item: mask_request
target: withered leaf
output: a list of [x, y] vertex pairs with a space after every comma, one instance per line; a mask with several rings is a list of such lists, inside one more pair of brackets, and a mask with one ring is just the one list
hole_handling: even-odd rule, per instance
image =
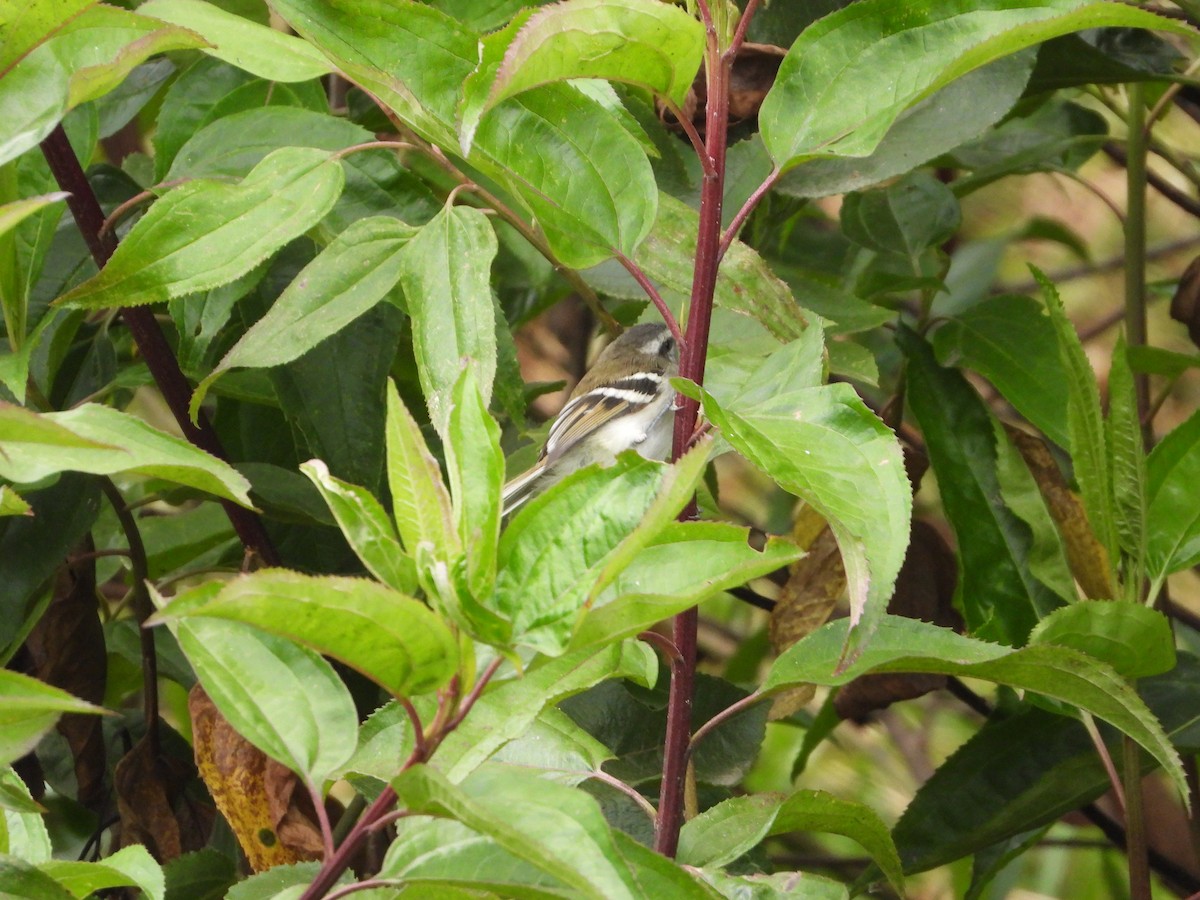
[[1069, 488], [1057, 464], [1043, 440], [1019, 429], [1006, 425], [1006, 431], [1028, 466], [1046, 503], [1048, 509], [1062, 536], [1066, 548], [1068, 565], [1073, 576], [1089, 599], [1112, 599], [1117, 595], [1111, 574], [1111, 563], [1105, 548], [1096, 537], [1089, 523], [1080, 497]]
[[[90, 536], [76, 550], [75, 556], [57, 572], [52, 598], [43, 615], [26, 640], [33, 675], [43, 681], [97, 705], [103, 704], [107, 674], [107, 658], [104, 635], [97, 604], [94, 546]], [[57, 729], [67, 742], [73, 757], [79, 802], [98, 814], [107, 801], [106, 780], [107, 762], [100, 716], [69, 714], [58, 720]]]
[[[954, 554], [939, 531], [927, 521], [914, 520], [907, 556], [898, 577], [895, 591], [888, 607], [889, 613], [925, 621], [962, 632], [963, 622], [953, 603], [957, 579], [957, 564]], [[896, 673], [862, 675], [843, 687], [836, 696], [834, 706], [840, 717], [861, 721], [870, 713], [902, 700], [911, 699], [944, 687], [947, 677], [939, 675]]]
[[157, 752], [154, 741], [147, 734], [116, 764], [114, 782], [121, 822], [121, 846], [142, 843], [158, 861], [164, 864], [185, 853], [201, 849], [206, 845], [212, 822], [211, 808], [203, 808], [188, 797], [185, 788], [195, 775], [186, 761]]
[[319, 858], [323, 847], [320, 831], [304, 808], [307, 804], [307, 794], [295, 774], [270, 758], [235, 731], [198, 683], [189, 694], [189, 711], [192, 722], [196, 765], [218, 808], [233, 830], [253, 871], [258, 872], [281, 865]]

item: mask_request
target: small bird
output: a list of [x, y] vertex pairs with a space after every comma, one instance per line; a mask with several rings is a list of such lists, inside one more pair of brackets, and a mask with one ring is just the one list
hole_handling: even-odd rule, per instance
[[673, 422], [666, 413], [672, 408], [675, 392], [668, 379], [678, 373], [679, 348], [666, 325], [651, 323], [632, 327], [606, 347], [580, 382], [553, 423], [535, 466], [506, 483], [502, 492], [503, 514], [508, 515], [526, 501], [572, 472], [592, 463], [611, 463], [619, 452], [633, 448], [646, 459], [666, 459], [671, 447]]

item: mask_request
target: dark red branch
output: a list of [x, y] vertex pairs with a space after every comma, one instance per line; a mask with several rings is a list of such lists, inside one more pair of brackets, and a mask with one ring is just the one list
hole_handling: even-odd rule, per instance
[[[192, 424], [188, 410], [192, 391], [153, 313], [148, 308], [121, 308], [120, 313], [164, 398], [187, 440], [199, 448], [222, 460], [228, 460], [214, 429], [202, 411], [196, 423]], [[105, 217], [94, 193], [60, 123], [41, 144], [42, 151], [60, 188], [68, 193], [67, 203], [98, 267], [104, 268], [116, 248], [115, 235], [103, 229]], [[257, 515], [227, 500], [220, 500], [225, 512], [244, 546], [255, 553], [268, 565], [278, 565], [279, 557]]]
[[[716, 279], [719, 268], [731, 60], [722, 54], [712, 21], [706, 17], [707, 44], [705, 61], [707, 85], [705, 148], [707, 157], [702, 188], [694, 274], [686, 336], [681, 351], [680, 375], [698, 384], [703, 384]], [[663, 774], [654, 848], [666, 856], [675, 856], [683, 816], [691, 717], [694, 696], [698, 617], [695, 607], [676, 616], [673, 625], [673, 641], [681, 657], [673, 667], [669, 693]], [[685, 453], [694, 433], [698, 414], [698, 402], [684, 397], [674, 421], [673, 459]], [[694, 498], [680, 516], [681, 520], [694, 519], [698, 513]]]

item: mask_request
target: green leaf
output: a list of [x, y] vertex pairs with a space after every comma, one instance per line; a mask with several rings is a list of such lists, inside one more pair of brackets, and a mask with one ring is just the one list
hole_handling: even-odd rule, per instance
[[797, 349], [790, 344], [768, 358], [748, 380], [749, 389], [741, 395], [718, 398], [703, 390], [704, 412], [738, 451], [778, 482], [780, 486], [811, 504], [831, 524], [846, 570], [854, 631], [847, 652], [852, 656], [886, 606], [905, 554], [912, 506], [911, 490], [896, 437], [867, 407], [848, 384], [813, 386], [817, 371], [807, 359], [791, 361]]
[[75, 900], [74, 896], [50, 876], [42, 872], [27, 861], [16, 856], [5, 853], [0, 855], [0, 887], [8, 896], [16, 898], [37, 898], [37, 900]]
[[[46, 811], [44, 807], [33, 799], [28, 788], [11, 765], [0, 766], [0, 810], [20, 816], [31, 816], [36, 817], [33, 821], [41, 822], [41, 815]], [[0, 839], [0, 852], [3, 852], [4, 840]], [[4, 827], [8, 827], [8, 822], [6, 817]]]
[[432, 422], [445, 439], [453, 390], [464, 361], [472, 368], [486, 408], [490, 401], [497, 357], [494, 310], [490, 282], [491, 266], [499, 245], [487, 216], [473, 207], [447, 206], [418, 232], [400, 253], [400, 277], [408, 310], [413, 322], [413, 345], [419, 374]]
[[1042, 288], [1051, 320], [1055, 328], [1067, 389], [1067, 418], [1072, 464], [1089, 522], [1096, 537], [1106, 549], [1111, 560], [1118, 559], [1118, 545], [1108, 446], [1095, 374], [1055, 287], [1039, 270], [1031, 269]]
[[234, 728], [264, 753], [301, 775], [308, 784], [320, 786], [354, 753], [358, 720], [351, 696], [331, 666], [317, 653], [276, 634], [265, 632], [241, 622], [199, 616], [173, 620], [175, 604], [192, 607], [220, 596], [221, 584], [211, 583], [176, 597], [159, 616], [170, 621], [183, 651], [213, 702]]
[[[453, 891], [453, 885], [471, 888], [468, 898], [479, 896], [479, 891], [492, 891], [494, 895], [532, 900], [561, 899], [568, 890], [561, 882], [507, 851], [495, 841], [454, 820], [422, 816], [408, 816], [396, 823], [397, 836], [388, 851], [380, 872], [381, 877], [402, 879], [411, 886], [425, 885], [439, 892]], [[449, 897], [457, 899], [457, 894], [449, 893]]]
[[845, 885], [835, 880], [806, 872], [780, 872], [769, 875], [758, 874], [734, 876], [718, 870], [706, 869], [698, 872], [697, 876], [720, 891], [720, 895], [731, 900], [748, 896], [761, 900], [849, 900], [851, 893]]
[[428, 542], [435, 556], [445, 562], [456, 559], [462, 551], [453, 520], [450, 497], [442, 480], [441, 471], [436, 460], [430, 453], [418, 426], [400, 398], [394, 382], [389, 382], [387, 398], [386, 449], [387, 473], [396, 524], [406, 551], [415, 555], [422, 544]]
[[636, 634], [645, 629], [726, 590], [781, 569], [803, 556], [803, 551], [784, 538], [770, 538], [761, 551], [750, 546], [748, 529], [716, 522], [671, 523], [663, 527], [586, 610], [577, 623], [570, 645], [575, 649]]
[[216, 287], [247, 273], [278, 248], [308, 230], [331, 209], [341, 191], [344, 177], [341, 165], [325, 151], [298, 147], [280, 149], [267, 157], [238, 185], [202, 180], [193, 181], [176, 188], [154, 204], [119, 245], [111, 260], [99, 274], [59, 298], [57, 303], [86, 308], [144, 305]]
[[883, 188], [850, 194], [845, 197], [840, 213], [841, 227], [846, 236], [860, 246], [887, 253], [896, 253], [915, 258], [928, 248], [941, 244], [959, 229], [961, 222], [961, 210], [953, 193], [947, 185], [925, 172], [914, 172]]
[[1079, 602], [1057, 610], [1039, 623], [1030, 636], [1030, 644], [1050, 644], [1071, 647], [1108, 664], [1119, 674], [1128, 679], [1157, 675], [1170, 671], [1176, 664], [1174, 638], [1169, 620], [1161, 613], [1136, 602], [1124, 601], [1089, 600]]
[[1147, 461], [1148, 538], [1147, 557], [1149, 573], [1157, 588], [1167, 575], [1200, 562], [1200, 507], [1195, 502], [1195, 488], [1200, 482], [1200, 413], [1196, 413], [1166, 435], [1151, 453]]
[[1070, 446], [1066, 415], [1068, 391], [1056, 333], [1041, 304], [1031, 298], [1017, 295], [1004, 295], [988, 298], [943, 322], [933, 334], [932, 344], [941, 365], [971, 369], [986, 377], [1015, 408], [1052, 441], [1062, 447]]
[[[1058, 819], [1111, 789], [1111, 783], [1086, 729], [1075, 720], [1029, 705], [1008, 715], [991, 719], [945, 761], [919, 790], [892, 832], [907, 872], [921, 871], [950, 862]], [[1196, 658], [1182, 653], [1178, 665], [1171, 673], [1141, 680], [1137, 686], [1148, 707], [1158, 715], [1175, 746], [1191, 754], [1200, 743], [1195, 712], [1200, 702], [1200, 670]], [[1101, 728], [1112, 754], [1119, 754], [1121, 738], [1105, 727]], [[1156, 766], [1143, 755], [1143, 772], [1152, 771]], [[974, 800], [963, 804], [964, 792]]]
[[1005, 116], [1022, 95], [1037, 56], [1032, 49], [1001, 58], [951, 83], [904, 111], [891, 127], [879, 145], [867, 157], [813, 159], [789, 171], [776, 185], [777, 192], [797, 197], [821, 197], [858, 190], [902, 174], [971, 140]]
[[68, 107], [72, 108], [105, 95], [122, 84], [134, 69], [152, 55], [174, 50], [185, 50], [207, 46], [202, 37], [184, 27], [168, 24], [127, 10], [96, 4], [66, 22], [47, 42], [45, 49], [55, 54], [70, 74]]
[[390, 303], [380, 303], [296, 360], [268, 370], [269, 383], [289, 424], [303, 435], [305, 454], [323, 459], [334, 474], [374, 491], [380, 491], [385, 464], [386, 383], [404, 324], [402, 312]]
[[38, 414], [0, 401], [0, 476], [17, 483], [29, 483], [62, 471], [76, 471], [107, 475], [128, 472], [164, 479], [203, 490], [247, 507], [252, 506], [247, 493], [250, 484], [232, 467], [179, 438], [160, 432], [141, 420], [111, 408], [87, 403], [64, 412]]
[[321, 77], [332, 72], [333, 68], [320, 52], [307, 42], [273, 28], [256, 23], [227, 11], [216, 5], [198, 0], [152, 0], [137, 7], [140, 14], [183, 26], [203, 36], [212, 46], [204, 51], [215, 57], [265, 79], [278, 82], [296, 82]]
[[[45, 815], [46, 810], [33, 801], [28, 787], [12, 767], [6, 765], [0, 773], [0, 783], [3, 787], [6, 802], [0, 810], [0, 854], [10, 854], [27, 863], [38, 864], [48, 862], [52, 857], [52, 845]], [[0, 868], [0, 891], [8, 887], [5, 874]], [[35, 892], [26, 896], [40, 898], [45, 895]]]
[[187, 617], [213, 617], [243, 623], [298, 641], [359, 671], [397, 696], [435, 691], [449, 680], [458, 665], [458, 643], [444, 623], [420, 602], [377, 583], [362, 579], [333, 576], [308, 576], [284, 569], [264, 569], [226, 583], [216, 594], [200, 593], [185, 600], [178, 598], [156, 616], [154, 622], [168, 622]]
[[[952, 188], [960, 198], [1008, 175], [1045, 171], [1075, 170], [1095, 154], [1109, 136], [1109, 123], [1100, 113], [1053, 94], [1048, 101], [1029, 110], [1024, 109], [974, 141], [954, 149], [949, 161], [969, 172], [956, 179]], [[1044, 56], [1039, 52], [1039, 69]]]
[[[345, 766], [345, 772], [374, 777], [385, 782], [395, 775], [415, 745], [413, 724], [403, 705], [393, 700], [380, 707], [365, 720], [359, 728], [357, 746], [354, 754]], [[418, 714], [424, 714], [418, 705]]]
[[462, 547], [470, 549], [466, 555], [467, 585], [474, 599], [483, 599], [490, 595], [495, 582], [501, 514], [501, 490], [504, 479], [504, 457], [500, 447], [500, 429], [489, 413], [472, 368], [465, 366], [454, 387], [448, 425], [449, 442], [446, 446], [446, 459], [456, 527]]
[[[867, 157], [877, 146], [904, 109], [981, 65], [1054, 37], [1087, 28], [1122, 26], [1184, 31], [1181, 26], [1142, 10], [1088, 0], [1046, 0], [1013, 8], [1010, 0], [865, 0], [826, 16], [805, 30], [791, 47], [760, 110], [760, 127], [771, 157], [784, 170], [814, 156]], [[878, 90], [882, 82], [893, 86], [891, 90]]]
[[670, 525], [693, 497], [707, 466], [712, 449], [712, 439], [705, 438], [685, 452], [666, 472], [660, 489], [636, 526], [608, 557], [591, 588], [588, 597], [588, 607], [593, 606], [599, 597], [639, 556], [642, 551], [666, 528]]
[[664, 481], [668, 467], [628, 452], [619, 456], [614, 465], [603, 469], [591, 466], [572, 474], [521, 508], [501, 535], [494, 603], [499, 612], [512, 620], [515, 637], [523, 644], [552, 656], [564, 651], [576, 616], [613, 552], [636, 528]]
[[65, 192], [55, 192], [23, 199], [0, 206], [0, 234], [6, 233], [14, 228], [22, 221], [39, 210], [49, 205], [66, 199], [70, 195]]
[[1113, 352], [1108, 381], [1109, 395], [1109, 414], [1105, 424], [1113, 498], [1114, 525], [1119, 546], [1123, 552], [1123, 580], [1130, 599], [1139, 596], [1146, 571], [1147, 525], [1147, 463], [1132, 371], [1127, 356], [1125, 338], [1120, 334]]
[[185, 853], [164, 865], [167, 900], [222, 900], [237, 879], [234, 861], [213, 847], [198, 851]]
[[165, 881], [162, 869], [142, 844], [131, 844], [97, 862], [53, 861], [41, 864], [40, 869], [54, 878], [77, 898], [85, 898], [96, 892], [106, 888], [130, 886], [139, 888], [148, 900], [165, 900]]
[[[414, 811], [449, 816], [496, 841], [501, 847], [566, 884], [582, 898], [636, 898], [644, 896], [635, 881], [595, 800], [580, 790], [556, 784], [506, 766], [493, 765], [480, 768], [456, 787], [431, 768], [417, 766], [403, 773], [393, 784], [402, 803]], [[670, 896], [708, 898], [708, 894], [697, 885]]]
[[0, 764], [6, 764], [20, 758], [35, 746], [42, 735], [52, 728], [62, 714], [69, 713], [102, 713], [102, 709], [35, 679], [12, 671], [0, 670]]
[[1157, 720], [1127, 684], [1107, 665], [1071, 648], [1041, 644], [1018, 649], [976, 640], [924, 622], [890, 615], [883, 618], [874, 637], [854, 663], [834, 671], [849, 623], [842, 621], [830, 623], [792, 646], [777, 659], [760, 690], [766, 693], [797, 684], [840, 685], [862, 674], [881, 672], [933, 673], [978, 678], [1041, 694], [1074, 706], [1115, 726], [1145, 748], [1163, 768], [1183, 797], [1186, 782], [1175, 751]]
[[[570, 84], [550, 84], [502, 102], [478, 127], [468, 163], [512, 192], [544, 233], [558, 260], [575, 269], [593, 265], [620, 252], [630, 256], [653, 224], [657, 196], [653, 175], [643, 147], [607, 109]], [[479, 35], [430, 6], [404, 0], [353, 4], [353, 15], [325, 0], [279, 0], [272, 6], [299, 32], [323, 50], [342, 72], [381, 100], [422, 137], [444, 148], [457, 146], [457, 112], [462, 86], [477, 66]]]
[[496, 762], [533, 769], [545, 774], [553, 773], [562, 783], [576, 784], [599, 772], [604, 762], [613, 758], [613, 754], [608, 748], [585, 731], [560, 709], [548, 706], [519, 738], [509, 742], [491, 758]]
[[909, 329], [902, 327], [896, 339], [908, 362], [909, 403], [925, 437], [946, 514], [956, 532], [961, 574], [956, 599], [971, 633], [1019, 647], [1037, 621], [1064, 601], [1034, 575], [1029, 564], [1033, 549], [1032, 529], [1008, 507], [999, 482], [998, 437], [991, 414], [961, 373], [936, 365], [931, 347]]
[[71, 19], [92, 5], [95, 0], [30, 0], [24, 3], [10, 5], [0, 25], [0, 75], [5, 75], [23, 57], [44, 41]]
[[67, 112], [68, 71], [47, 47], [41, 47], [0, 78], [0, 119], [6, 123], [0, 138], [0, 164], [6, 163], [34, 147], [50, 133]]
[[378, 580], [401, 593], [412, 594], [417, 588], [417, 582], [415, 562], [402, 548], [393, 523], [377, 500], [365, 489], [332, 476], [323, 461], [313, 459], [303, 464], [300, 469], [317, 487], [349, 543], [365, 566]]
[[592, 78], [631, 83], [671, 99], [677, 105], [682, 105], [698, 69], [704, 52], [704, 28], [698, 20], [677, 7], [649, 0], [569, 0], [514, 18], [508, 27], [483, 39], [481, 48], [482, 68], [467, 82], [462, 117], [463, 151], [469, 153], [471, 141], [480, 117], [505, 99], [546, 83], [579, 78]]
[[459, 781], [485, 761], [507, 742], [522, 735], [543, 710], [606, 679], [629, 678], [646, 685], [652, 684], [659, 668], [653, 649], [636, 639], [569, 652], [559, 657], [538, 657], [520, 677], [492, 682], [461, 725], [445, 739], [434, 758], [433, 764], [452, 781]]
[[[372, 133], [350, 121], [330, 115], [327, 110], [315, 110], [297, 105], [265, 105], [270, 97], [261, 96], [268, 84], [252, 80], [207, 110], [207, 116], [220, 116], [210, 121], [195, 122], [164, 176], [165, 180], [208, 178], [224, 180], [243, 179], [271, 153], [285, 147], [306, 147], [329, 151], [338, 151], [372, 140]], [[361, 157], [360, 153], [352, 153], [342, 159], [349, 191], [354, 176], [354, 162]], [[248, 93], [257, 104], [245, 109], [241, 107], [241, 93]], [[273, 90], [287, 91], [281, 84], [269, 85]], [[207, 95], [201, 94], [197, 101], [207, 99]]]
[[[294, 106], [302, 104], [296, 94], [284, 86], [267, 82], [212, 57], [202, 57], [178, 76], [165, 92], [152, 139], [154, 151], [155, 183], [165, 181], [181, 148], [211, 124], [245, 110], [258, 109], [269, 103], [289, 103]], [[322, 95], [322, 105], [327, 106]]]
[[860, 844], [881, 868], [896, 891], [903, 895], [903, 877], [900, 860], [887, 827], [875, 812], [862, 804], [843, 800], [822, 791], [798, 791], [787, 798], [770, 795], [735, 797], [718, 804], [685, 824], [680, 835], [679, 859], [684, 864], [702, 867], [724, 867], [756, 846], [766, 837], [794, 831], [831, 833], [845, 835]]
[[102, 501], [96, 478], [68, 471], [51, 485], [25, 494], [34, 512], [32, 516], [0, 518], [0, 557], [3, 561], [4, 578], [0, 578], [0, 662], [8, 662], [17, 651], [41, 616], [50, 597], [48, 587], [65, 558], [91, 530], [97, 518]]
[[216, 367], [196, 388], [190, 404], [194, 416], [212, 383], [226, 371], [236, 367], [268, 368], [293, 361], [355, 320], [386, 296], [400, 278], [401, 251], [416, 230], [393, 218], [381, 216], [357, 220], [316, 256], [292, 281], [261, 319], [247, 330]]

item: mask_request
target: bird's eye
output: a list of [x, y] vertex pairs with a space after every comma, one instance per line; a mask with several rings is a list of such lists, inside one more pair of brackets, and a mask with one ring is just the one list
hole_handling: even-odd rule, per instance
[[659, 355], [665, 357], [670, 356], [674, 350], [675, 346], [675, 342], [673, 338], [666, 338], [661, 344], [659, 350]]

